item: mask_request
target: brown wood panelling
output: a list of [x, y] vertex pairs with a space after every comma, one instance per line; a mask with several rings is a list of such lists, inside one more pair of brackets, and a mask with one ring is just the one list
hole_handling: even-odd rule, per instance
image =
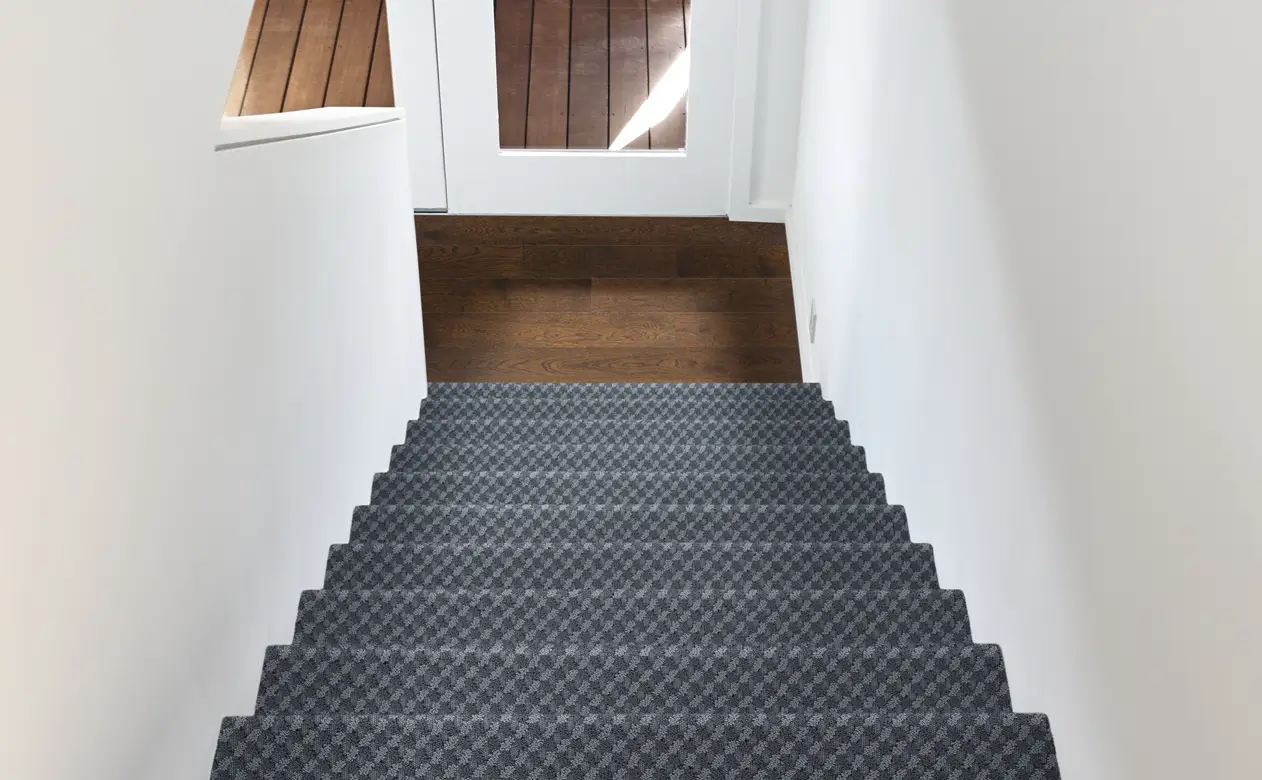
[[391, 107], [395, 106], [387, 22], [387, 9], [383, 2], [379, 20], [368, 84], [365, 106], [374, 107]]
[[506, 217], [446, 216], [438, 218], [421, 215], [417, 217], [417, 239], [421, 245], [477, 246], [550, 245], [601, 245], [610, 246], [630, 244], [688, 246], [714, 245], [761, 246], [786, 246], [785, 230], [783, 224], [730, 222], [725, 218], [554, 217]]
[[693, 349], [664, 348], [598, 349], [513, 348], [503, 350], [438, 348], [426, 351], [430, 381], [505, 382], [793, 382], [800, 381], [801, 373], [797, 348]]
[[461, 217], [419, 215], [416, 219], [429, 376], [432, 381], [800, 381], [800, 369], [788, 260], [782, 226], [734, 223], [718, 219], [527, 217]]
[[241, 113], [245, 115], [281, 112], [283, 105], [305, 7], [307, 0], [269, 0], [261, 29], [258, 44], [245, 94]]
[[526, 128], [532, 28], [533, 0], [496, 0], [495, 11], [498, 95], [501, 148], [524, 148], [526, 143]]
[[245, 38], [241, 48], [226, 102], [224, 114], [228, 116], [238, 116], [241, 112], [245, 94], [255, 58], [262, 25], [269, 0], [256, 0], [247, 23]]
[[568, 116], [571, 6], [569, 0], [535, 0], [532, 37], [529, 94], [527, 110], [526, 146], [535, 149], [564, 149], [567, 145], [567, 128]]
[[[685, 50], [685, 20], [682, 0], [646, 0], [649, 26], [649, 77], [650, 89], [656, 88], [670, 67]], [[686, 121], [684, 113], [685, 102], [681, 100], [662, 121], [649, 131], [650, 147], [654, 149], [682, 149], [685, 144]]]
[[[648, 71], [647, 16], [643, 0], [609, 0], [610, 24], [610, 133], [611, 141], [619, 135], [648, 97]], [[648, 148], [648, 138], [646, 134], [628, 145], [629, 149]]]
[[368, 81], [382, 6], [382, 0], [345, 0], [341, 30], [335, 48], [325, 105], [332, 106], [363, 106], [366, 99]]
[[572, 17], [567, 147], [582, 149], [603, 149], [609, 147], [609, 37], [607, 0], [574, 0]]
[[382, 0], [255, 0], [225, 109], [225, 115], [273, 113], [331, 106], [394, 106], [386, 17]]
[[283, 110], [290, 111], [323, 107], [335, 44], [337, 39], [342, 12], [342, 0], [307, 0], [307, 7], [304, 15], [285, 98]]

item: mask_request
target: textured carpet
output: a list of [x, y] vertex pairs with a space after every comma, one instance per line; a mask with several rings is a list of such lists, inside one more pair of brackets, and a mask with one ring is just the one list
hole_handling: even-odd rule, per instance
[[293, 645], [267, 651], [255, 715], [224, 720], [212, 775], [215, 780], [417, 780], [424, 778], [857, 780], [1054, 780], [1060, 777], [1047, 718], [1013, 712], [1000, 648], [973, 643], [963, 594], [939, 588], [931, 548], [911, 542], [904, 509], [886, 504], [885, 487], [813, 385], [555, 385], [437, 384], [372, 489], [372, 505], [356, 509], [349, 543], [330, 550], [324, 588], [301, 598]]

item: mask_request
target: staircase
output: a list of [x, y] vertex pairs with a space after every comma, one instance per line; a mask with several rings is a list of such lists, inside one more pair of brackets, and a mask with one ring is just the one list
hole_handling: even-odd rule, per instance
[[769, 780], [1050, 780], [1060, 777], [1047, 718], [1013, 713], [999, 648], [973, 644], [963, 594], [939, 589], [931, 548], [910, 542], [904, 509], [887, 505], [882, 477], [867, 471], [863, 451], [812, 385], [436, 385], [373, 490], [372, 506], [356, 509], [350, 543], [331, 549], [324, 589], [302, 595], [293, 645], [268, 649], [254, 717], [227, 718], [222, 726], [213, 780], [393, 780], [429, 778], [757, 778]]

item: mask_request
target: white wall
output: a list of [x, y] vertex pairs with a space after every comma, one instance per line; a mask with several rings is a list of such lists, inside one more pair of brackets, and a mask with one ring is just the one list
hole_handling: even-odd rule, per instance
[[790, 227], [800, 300], [819, 299], [819, 336], [807, 360], [889, 484], [892, 499], [908, 504], [915, 538], [935, 544], [944, 585], [966, 589], [977, 639], [1004, 644], [1016, 707], [1050, 713], [1065, 777], [1084, 780], [1262, 777], [1257, 701], [1262, 697], [1262, 519], [1258, 499], [1262, 433], [1259, 287], [1262, 283], [1262, 102], [1257, 99], [1262, 8], [1226, 0], [1181, 4], [1086, 0], [1041, 4], [934, 0], [811, 0], [797, 187]]
[[421, 333], [401, 125], [215, 154], [220, 111], [249, 9], [246, 0], [226, 4], [133, 0], [113, 3], [9, 4], [0, 13], [0, 79], [7, 101], [0, 137], [0, 346], [4, 374], [0, 386], [0, 591], [7, 595], [0, 622], [0, 775], [6, 778], [206, 778], [221, 715], [250, 711], [265, 645], [290, 635], [300, 588], [318, 585], [326, 544], [345, 536], [351, 507], [368, 497], [371, 473], [382, 467], [419, 401]]

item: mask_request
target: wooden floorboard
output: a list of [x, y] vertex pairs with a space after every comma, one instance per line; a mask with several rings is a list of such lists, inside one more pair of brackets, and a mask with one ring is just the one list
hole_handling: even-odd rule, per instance
[[[685, 20], [682, 0], [646, 0], [648, 17], [649, 81], [651, 90], [658, 86], [669, 69], [685, 50]], [[649, 132], [650, 149], [682, 149], [685, 145], [686, 121], [684, 111], [685, 99], [675, 105], [667, 116]]]
[[606, 0], [574, 0], [572, 19], [570, 69], [570, 90], [568, 110], [568, 147], [572, 149], [607, 149], [610, 143], [609, 130], [609, 51], [608, 6]]
[[244, 41], [241, 48], [223, 113], [227, 116], [237, 116], [241, 114], [246, 90], [254, 63], [264, 17], [268, 6], [268, 0], [256, 0], [253, 6], [247, 24]]
[[336, 42], [342, 14], [343, 0], [307, 0], [307, 5], [300, 32], [283, 109], [289, 111], [323, 107]]
[[571, 8], [569, 0], [535, 0], [531, 52], [529, 96], [527, 110], [527, 147], [533, 149], [565, 149], [567, 144], [570, 44], [570, 22]]
[[706, 245], [786, 246], [785, 230], [783, 224], [730, 222], [725, 218], [558, 217], [511, 217], [441, 216], [418, 215], [416, 219], [418, 243], [423, 245], [477, 246], [580, 245], [624, 245], [628, 244], [693, 246]]
[[496, 0], [495, 11], [498, 95], [501, 149], [525, 148], [532, 26], [533, 0]]
[[430, 381], [640, 381], [737, 382], [800, 381], [798, 339], [783, 227], [712, 219], [542, 217], [459, 217], [423, 215], [416, 217], [427, 357]]
[[241, 112], [244, 115], [276, 113], [282, 109], [305, 7], [305, 0], [270, 0], [267, 6]]
[[[610, 137], [616, 138], [647, 99], [649, 78], [648, 67], [647, 22], [644, 0], [609, 0], [610, 24]], [[646, 133], [628, 145], [628, 149], [648, 148], [648, 138]]]
[[384, 2], [379, 19], [368, 83], [366, 98], [364, 105], [370, 107], [391, 107], [395, 105], [387, 21], [387, 10]]

